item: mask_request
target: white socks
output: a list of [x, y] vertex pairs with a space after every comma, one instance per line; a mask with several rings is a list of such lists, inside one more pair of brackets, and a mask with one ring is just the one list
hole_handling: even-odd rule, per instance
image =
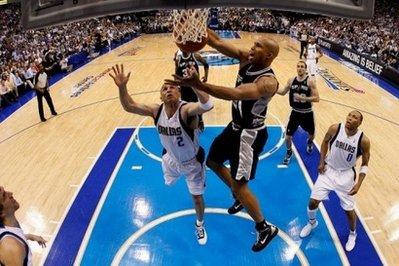
[[308, 206], [307, 210], [309, 221], [312, 225], [313, 224], [316, 222], [316, 214], [318, 210], [318, 208], [314, 209], [315, 210], [310, 210]]
[[196, 225], [197, 227], [201, 227], [203, 225], [204, 221], [202, 221], [196, 220]]

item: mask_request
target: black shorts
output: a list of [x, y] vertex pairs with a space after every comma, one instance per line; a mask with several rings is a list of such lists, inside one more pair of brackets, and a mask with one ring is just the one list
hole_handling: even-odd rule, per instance
[[286, 135], [291, 136], [294, 134], [298, 127], [299, 126], [300, 126], [311, 135], [314, 135], [315, 131], [314, 114], [312, 110], [312, 112], [304, 113], [297, 112], [293, 110], [292, 109], [287, 127]]
[[262, 152], [268, 137], [267, 129], [266, 128], [258, 130], [244, 129], [234, 130], [231, 122], [223, 131], [220, 135], [216, 137], [211, 146], [210, 151], [207, 159], [219, 164], [223, 164], [224, 162], [229, 161], [231, 174], [235, 180], [247, 182], [255, 177], [255, 174], [260, 153]]

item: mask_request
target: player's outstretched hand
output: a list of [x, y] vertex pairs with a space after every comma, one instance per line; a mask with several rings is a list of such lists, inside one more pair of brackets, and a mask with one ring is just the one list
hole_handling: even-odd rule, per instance
[[165, 81], [166, 84], [178, 86], [182, 87], [191, 87], [196, 88], [200, 83], [201, 85], [201, 81], [199, 77], [198, 73], [194, 67], [192, 65], [191, 67], [187, 69], [186, 75], [183, 77], [182, 77], [178, 75], [173, 75], [174, 79], [175, 80], [167, 79]]
[[353, 197], [353, 195], [357, 194], [358, 191], [360, 187], [358, 184], [359, 183], [356, 183], [349, 193], [348, 194], [348, 195], [352, 195]]
[[124, 67], [122, 63], [120, 66], [117, 64], [116, 65], [112, 67], [114, 74], [110, 73], [110, 77], [112, 77], [115, 83], [118, 87], [121, 87], [126, 86], [127, 83], [130, 77], [131, 72], [129, 72], [126, 76], [124, 73]]
[[47, 247], [46, 246], [46, 242], [48, 242], [41, 236], [30, 234], [26, 235], [27, 239], [36, 242], [43, 248]]

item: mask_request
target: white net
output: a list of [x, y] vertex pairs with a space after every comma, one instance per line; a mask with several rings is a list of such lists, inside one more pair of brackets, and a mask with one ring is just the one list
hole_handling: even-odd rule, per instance
[[176, 43], [182, 44], [186, 44], [188, 41], [201, 43], [202, 39], [207, 37], [207, 24], [209, 9], [184, 9], [182, 10], [173, 10], [173, 36]]

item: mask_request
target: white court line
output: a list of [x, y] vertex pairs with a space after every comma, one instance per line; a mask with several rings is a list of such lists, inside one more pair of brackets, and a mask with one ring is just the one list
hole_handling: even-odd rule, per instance
[[[111, 265], [116, 266], [120, 264], [120, 262], [124, 255], [134, 242], [143, 235], [155, 227], [163, 223], [176, 218], [189, 215], [195, 215], [195, 209], [190, 209], [188, 210], [183, 210], [165, 215], [154, 220], [148, 223], [139, 229], [124, 242], [118, 251], [113, 260]], [[295, 251], [295, 253], [302, 266], [309, 266], [309, 263], [305, 255], [298, 244], [290, 238], [288, 234], [281, 230], [279, 230], [278, 235], [282, 240], [286, 242], [289, 247], [289, 250]], [[226, 209], [218, 208], [206, 208], [204, 213], [212, 213], [217, 214], [228, 215]], [[248, 220], [253, 221], [253, 220], [246, 212], [240, 212], [234, 215]]]
[[94, 166], [97, 161], [97, 160], [105, 149], [107, 145], [116, 132], [117, 128], [115, 128], [111, 135], [110, 135], [97, 156], [97, 159], [93, 161], [92, 165], [91, 166], [88, 170], [85, 177], [82, 180], [80, 185], [78, 190], [77, 188], [74, 195], [71, 199], [67, 207], [64, 212], [63, 216], [62, 216], [58, 225], [51, 238], [49, 239], [51, 239], [48, 244], [48, 247], [42, 257], [40, 265], [44, 265], [44, 263], [46, 259], [56, 237], [68, 213], [78, 194], [86, 180]]
[[[342, 264], [346, 266], [349, 266], [350, 264], [346, 255], [340, 242], [337, 234], [328, 214], [322, 202], [321, 202], [319, 206], [319, 209], [327, 226], [329, 232], [333, 240], [335, 246], [340, 257]], [[292, 149], [297, 159], [297, 161], [301, 169], [310, 188], [314, 187], [313, 186], [313, 183], [299, 154], [295, 146], [296, 145], [292, 145]], [[303, 210], [305, 213], [306, 209], [306, 206], [304, 206]]]
[[80, 246], [77, 256], [73, 265], [80, 265], [82, 260], [93, 230], [106, 199], [119, 170], [132, 144], [138, 132], [136, 129], [129, 140], [115, 167], [111, 176], [105, 188], [97, 205], [94, 213], [91, 219]]
[[382, 232], [382, 230], [378, 229], [376, 230], [371, 231], [371, 234], [374, 234], [372, 235], [377, 234]]
[[288, 165], [280, 164], [279, 165], [278, 163], [277, 168], [288, 168]]
[[[360, 211], [359, 210], [355, 204], [355, 208], [354, 209], [360, 222], [361, 222], [366, 232], [376, 251], [383, 265], [388, 265], [388, 264], [385, 257], [381, 251], [374, 238], [367, 224], [363, 218]], [[314, 144], [320, 152], [320, 146], [314, 140]]]
[[143, 167], [141, 166], [132, 166], [131, 169], [134, 170], [142, 170]]

